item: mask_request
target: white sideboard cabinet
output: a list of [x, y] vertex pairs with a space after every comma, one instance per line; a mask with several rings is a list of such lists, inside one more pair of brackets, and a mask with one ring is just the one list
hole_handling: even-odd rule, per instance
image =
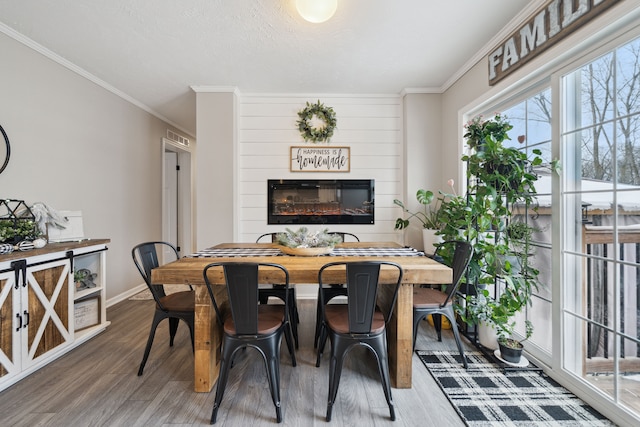
[[[50, 243], [43, 248], [22, 252], [0, 255], [0, 390], [4, 389], [106, 329], [109, 323], [106, 317], [105, 293], [106, 289], [106, 258], [108, 239], [89, 239], [78, 242]], [[90, 286], [78, 288], [74, 282], [74, 270], [86, 269], [96, 276]]]

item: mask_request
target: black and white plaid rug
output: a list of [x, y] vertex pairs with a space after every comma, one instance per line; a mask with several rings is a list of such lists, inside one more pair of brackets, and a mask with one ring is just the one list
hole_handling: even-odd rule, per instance
[[417, 354], [441, 388], [465, 423], [470, 427], [501, 426], [616, 426], [603, 416], [567, 390], [539, 371], [525, 370], [503, 371], [493, 364], [488, 362], [480, 352], [465, 352], [468, 359], [469, 369], [465, 370], [457, 351], [425, 351], [417, 350]]

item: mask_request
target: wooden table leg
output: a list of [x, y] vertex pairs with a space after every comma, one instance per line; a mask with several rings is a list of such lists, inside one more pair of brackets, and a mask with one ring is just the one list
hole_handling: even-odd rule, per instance
[[411, 388], [412, 384], [413, 320], [413, 285], [409, 284], [402, 284], [399, 289], [396, 304], [393, 315], [389, 324], [388, 336], [389, 340], [389, 364], [392, 386], [396, 388]]
[[216, 315], [207, 290], [206, 286], [195, 286], [195, 298], [194, 353], [194, 388], [196, 392], [210, 392], [218, 376], [219, 366], [220, 332], [218, 329]]

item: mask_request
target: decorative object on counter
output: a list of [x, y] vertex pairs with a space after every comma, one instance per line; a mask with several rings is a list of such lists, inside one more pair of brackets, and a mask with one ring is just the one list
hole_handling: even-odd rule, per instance
[[342, 239], [339, 235], [329, 234], [327, 229], [310, 232], [307, 227], [300, 227], [296, 232], [286, 227], [285, 232], [277, 234], [275, 242], [281, 246], [281, 251], [290, 255], [309, 256], [315, 256], [328, 254], [332, 251], [336, 244], [341, 243]]
[[42, 202], [36, 202], [30, 207], [40, 231], [44, 236], [48, 231], [48, 227], [52, 227], [58, 229], [66, 229], [69, 223], [68, 219], [56, 210]]
[[96, 284], [94, 282], [97, 276], [97, 273], [93, 273], [88, 269], [84, 269], [74, 270], [74, 281], [76, 286], [76, 290], [80, 290], [92, 288], [96, 288]]
[[9, 254], [13, 252], [14, 248], [14, 246], [10, 244], [6, 243], [2, 243], [1, 245], [0, 243], [0, 255], [5, 254]]
[[34, 248], [39, 249], [44, 247], [47, 243], [46, 239], [42, 238], [38, 238], [33, 241]]
[[[310, 104], [308, 101], [305, 108], [298, 112], [299, 119], [297, 122], [298, 128], [304, 140], [314, 143], [323, 142], [328, 142], [333, 135], [337, 122], [336, 115], [332, 107], [327, 107], [318, 100], [316, 104]], [[321, 121], [323, 123], [317, 128], [313, 122]]]
[[28, 240], [23, 240], [18, 243], [15, 247], [15, 249], [22, 251], [26, 251], [33, 250], [35, 247], [32, 241]]
[[11, 199], [0, 200], [0, 243], [7, 243], [15, 245], [24, 240], [32, 240], [40, 236], [41, 234], [35, 221], [35, 217], [23, 200]]

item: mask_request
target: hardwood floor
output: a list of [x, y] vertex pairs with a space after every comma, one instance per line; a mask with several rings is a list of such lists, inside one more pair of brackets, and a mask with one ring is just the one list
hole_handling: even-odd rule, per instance
[[[153, 301], [124, 301], [108, 309], [108, 317], [112, 324], [106, 331], [6, 390], [0, 393], [0, 425], [9, 426], [196, 426], [209, 424], [215, 392], [207, 393], [193, 393], [193, 362], [187, 326], [180, 324], [174, 348], [168, 346], [168, 322], [163, 322], [159, 327], [143, 377], [136, 376], [153, 314]], [[301, 300], [299, 304], [301, 322], [299, 326], [300, 348], [297, 353], [298, 366], [293, 369], [284, 341], [281, 362], [281, 390], [284, 419], [283, 425], [296, 426], [336, 425], [345, 426], [465, 426], [417, 356], [413, 355], [413, 389], [392, 389], [398, 420], [391, 422], [373, 355], [364, 349], [356, 348], [347, 356], [331, 424], [325, 421], [328, 386], [328, 356], [326, 352], [321, 367], [316, 368], [312, 341], [315, 323], [315, 300]], [[275, 425], [275, 410], [271, 401], [263, 363], [255, 350], [248, 350], [239, 357], [231, 373], [216, 425], [252, 427]], [[456, 349], [451, 331], [444, 331], [442, 343], [436, 342], [434, 329], [424, 321], [417, 345], [418, 349], [441, 348]]]

